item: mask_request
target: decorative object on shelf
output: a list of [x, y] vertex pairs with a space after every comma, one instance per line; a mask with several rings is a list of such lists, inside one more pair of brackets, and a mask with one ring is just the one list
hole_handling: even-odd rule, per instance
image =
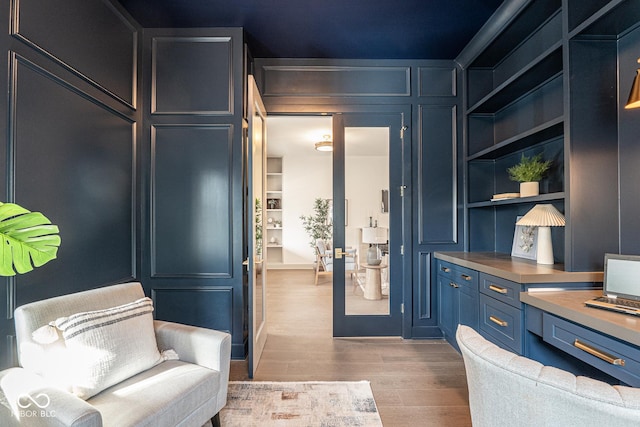
[[281, 221], [277, 220], [274, 223], [274, 227], [277, 229], [281, 228], [282, 224], [281, 226]]
[[523, 154], [519, 163], [507, 169], [510, 179], [514, 181], [520, 182], [520, 197], [524, 197], [537, 196], [539, 193], [539, 182], [551, 166], [551, 161], [542, 161], [542, 153], [532, 157], [528, 157]]
[[329, 152], [333, 151], [331, 136], [327, 134], [323, 135], [323, 141], [316, 142], [315, 145], [315, 150], [325, 152]]
[[565, 226], [566, 222], [564, 217], [552, 204], [537, 204], [515, 224], [525, 226], [532, 226], [537, 227], [537, 250], [536, 255], [537, 263], [542, 264], [553, 264], [554, 261], [550, 226]]
[[274, 236], [270, 238], [270, 243], [274, 245], [278, 244], [278, 239]]
[[380, 265], [382, 259], [378, 244], [386, 244], [388, 240], [388, 229], [383, 227], [369, 227], [367, 228], [362, 228], [362, 241], [370, 245], [369, 249], [367, 251], [367, 264], [372, 265]]
[[[625, 109], [634, 109], [640, 107], [640, 69], [637, 69], [633, 82], [627, 103], [625, 106]], [[637, 62], [640, 63], [640, 57]]]
[[272, 198], [273, 199], [267, 199], [267, 203], [269, 207], [269, 209], [281, 209], [281, 200]]
[[501, 193], [497, 194], [494, 194], [491, 199], [491, 201], [495, 201], [511, 199], [520, 197], [520, 193]]
[[332, 221], [330, 215], [331, 200], [329, 199], [316, 198], [314, 202], [314, 214], [309, 216], [301, 215], [300, 218], [303, 223], [303, 227], [309, 236], [310, 240], [309, 244], [313, 249], [315, 255], [316, 240], [320, 239], [324, 241], [332, 241]]
[[522, 216], [518, 216], [516, 222], [511, 255], [513, 257], [526, 258], [524, 259], [536, 260], [537, 250], [537, 228], [533, 226], [517, 225]]

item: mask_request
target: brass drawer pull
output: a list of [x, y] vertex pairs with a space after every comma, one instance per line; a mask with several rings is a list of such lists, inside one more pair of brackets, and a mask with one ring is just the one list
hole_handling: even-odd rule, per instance
[[458, 288], [460, 286], [456, 284], [457, 283], [452, 282], [451, 281], [449, 285], [454, 288]]
[[575, 339], [574, 344], [575, 347], [592, 355], [604, 361], [613, 365], [625, 366], [625, 360], [611, 355], [605, 352], [592, 347], [587, 344], [582, 342], [578, 339]]
[[489, 316], [489, 320], [498, 325], [502, 327], [507, 327], [509, 323], [497, 317], [493, 316]]
[[489, 290], [502, 294], [506, 294], [508, 293], [508, 289], [497, 286], [493, 284], [492, 284], [490, 285], [489, 286]]
[[461, 276], [464, 280], [469, 281], [473, 280], [472, 279], [472, 277], [468, 275], [464, 274], [461, 274]]
[[440, 270], [446, 273], [449, 273], [451, 271], [450, 268], [442, 266], [441, 266]]

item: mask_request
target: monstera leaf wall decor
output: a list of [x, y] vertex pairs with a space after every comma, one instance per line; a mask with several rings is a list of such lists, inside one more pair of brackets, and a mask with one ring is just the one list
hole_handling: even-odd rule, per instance
[[21, 274], [32, 271], [35, 267], [39, 267], [56, 258], [61, 241], [58, 227], [52, 224], [42, 213], [30, 211], [16, 204], [10, 203], [0, 203], [0, 276], [13, 276], [17, 273]]

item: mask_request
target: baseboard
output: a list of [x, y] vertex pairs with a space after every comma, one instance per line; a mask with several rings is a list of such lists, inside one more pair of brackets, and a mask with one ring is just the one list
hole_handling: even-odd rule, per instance
[[312, 264], [294, 264], [274, 263], [268, 263], [267, 266], [268, 269], [275, 269], [298, 270], [314, 270], [316, 265]]

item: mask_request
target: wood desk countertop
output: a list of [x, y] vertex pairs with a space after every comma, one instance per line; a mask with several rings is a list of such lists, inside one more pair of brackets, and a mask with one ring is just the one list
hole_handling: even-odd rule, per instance
[[585, 306], [584, 302], [596, 296], [602, 296], [602, 290], [576, 290], [554, 291], [538, 291], [520, 292], [520, 301], [549, 313], [606, 334], [640, 347], [640, 316], [633, 316]]
[[603, 271], [583, 272], [565, 272], [563, 264], [546, 265], [538, 264], [535, 261], [512, 257], [506, 254], [490, 252], [435, 252], [434, 257], [439, 259], [515, 282], [524, 284], [535, 283], [568, 283], [591, 282], [603, 282]]

